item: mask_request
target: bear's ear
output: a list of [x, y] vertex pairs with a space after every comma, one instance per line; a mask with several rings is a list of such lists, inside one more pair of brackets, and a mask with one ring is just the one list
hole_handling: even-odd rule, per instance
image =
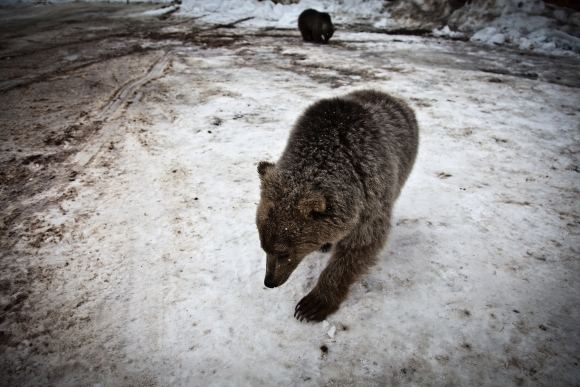
[[275, 164], [270, 162], [264, 161], [262, 161], [258, 163], [257, 170], [261, 178], [262, 177], [267, 173], [268, 169], [269, 170], [275, 166]]
[[306, 218], [310, 217], [315, 214], [323, 214], [326, 210], [326, 200], [322, 193], [318, 192], [309, 192], [299, 201], [298, 206], [300, 213]]

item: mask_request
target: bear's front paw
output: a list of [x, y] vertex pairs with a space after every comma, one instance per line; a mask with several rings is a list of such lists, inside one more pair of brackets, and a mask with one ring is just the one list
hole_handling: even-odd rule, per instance
[[297, 320], [315, 321], [319, 322], [324, 320], [329, 315], [336, 311], [339, 305], [330, 302], [324, 297], [313, 290], [296, 305], [294, 316]]

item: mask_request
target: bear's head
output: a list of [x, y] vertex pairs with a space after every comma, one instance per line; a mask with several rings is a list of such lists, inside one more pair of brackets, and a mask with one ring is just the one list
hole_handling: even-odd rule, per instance
[[327, 243], [333, 243], [343, 238], [351, 226], [352, 220], [340, 215], [339, 206], [332, 194], [311, 183], [300, 181], [292, 176], [279, 170], [273, 163], [265, 162], [260, 162], [258, 166], [261, 182], [261, 196], [257, 211], [256, 222], [260, 238], [261, 245], [267, 256], [265, 286], [271, 288], [279, 286], [286, 282], [289, 277], [305, 256], [317, 250]]
[[321, 16], [323, 21], [320, 30], [321, 34], [321, 38], [323, 42], [328, 43], [328, 42], [333, 35], [335, 31], [334, 25], [331, 21], [330, 15], [327, 13], [322, 13], [320, 14]]

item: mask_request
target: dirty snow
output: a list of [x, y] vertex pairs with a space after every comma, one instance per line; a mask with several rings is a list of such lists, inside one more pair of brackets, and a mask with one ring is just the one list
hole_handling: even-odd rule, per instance
[[[247, 27], [212, 29], [187, 19], [126, 18], [152, 7], [73, 4], [2, 11], [0, 60], [1, 145], [0, 372], [2, 385], [307, 385], [575, 385], [580, 377], [580, 267], [579, 148], [580, 140], [580, 61], [572, 57], [552, 57], [441, 39], [338, 31], [328, 47], [302, 43], [297, 31], [266, 30]], [[322, 324], [304, 324], [292, 319], [295, 303], [310, 290], [328, 258], [319, 252], [306, 259], [283, 287], [274, 290], [263, 287], [265, 256], [260, 247], [253, 219], [258, 198], [257, 161], [278, 158], [295, 118], [313, 101], [370, 86], [402, 97], [415, 108], [421, 129], [420, 151], [415, 168], [397, 203], [390, 239], [375, 268], [354, 287], [341, 309]]]

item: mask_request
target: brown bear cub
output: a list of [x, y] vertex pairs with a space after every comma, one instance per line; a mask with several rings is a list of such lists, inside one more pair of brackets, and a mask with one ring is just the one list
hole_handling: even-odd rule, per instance
[[380, 91], [364, 90], [351, 93], [339, 98], [323, 99], [310, 106], [296, 122], [282, 156], [276, 163], [260, 162], [258, 168], [261, 181], [261, 197], [256, 220], [262, 247], [267, 254], [265, 285], [270, 288], [282, 285], [306, 255], [332, 243], [333, 254], [327, 266], [321, 274], [315, 287], [295, 307], [295, 317], [301, 320], [321, 321], [337, 310], [347, 295], [350, 285], [375, 262], [378, 253], [385, 243], [389, 229], [393, 205], [412, 168], [418, 148], [418, 127], [413, 110], [404, 102]]
[[335, 30], [329, 14], [319, 12], [313, 9], [307, 9], [301, 13], [298, 19], [298, 26], [304, 41], [320, 43], [327, 43], [332, 36]]

